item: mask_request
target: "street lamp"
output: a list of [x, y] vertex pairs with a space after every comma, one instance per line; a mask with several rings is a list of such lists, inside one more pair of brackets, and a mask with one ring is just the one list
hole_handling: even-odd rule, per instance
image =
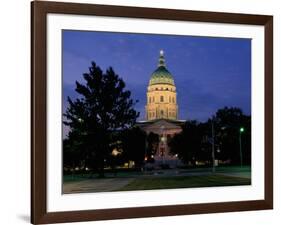
[[240, 167], [242, 167], [243, 163], [242, 148], [242, 144], [241, 137], [243, 132], [245, 131], [244, 127], [240, 127], [239, 132], [239, 140], [240, 154]]
[[146, 172], [146, 168], [147, 156], [147, 150], [148, 146], [147, 135], [145, 138], [145, 147], [144, 160], [144, 172]]
[[215, 163], [215, 136], [214, 123], [215, 117], [213, 116], [211, 121], [212, 137], [212, 163], [213, 161], [212, 166], [212, 172], [216, 172]]
[[161, 152], [160, 152], [162, 159], [162, 165], [164, 165], [164, 159], [166, 147], [166, 143], [165, 142], [166, 140], [164, 134], [165, 126], [161, 126], [161, 139], [160, 137], [161, 144], [160, 148]]

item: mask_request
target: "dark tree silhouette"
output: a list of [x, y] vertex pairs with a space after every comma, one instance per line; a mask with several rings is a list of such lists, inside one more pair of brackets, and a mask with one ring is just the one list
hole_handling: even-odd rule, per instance
[[251, 117], [243, 114], [241, 109], [234, 107], [225, 107], [218, 110], [213, 118], [204, 123], [199, 123], [196, 121], [188, 121], [184, 124], [182, 132], [177, 134], [169, 141], [170, 151], [174, 154], [178, 154], [179, 158], [185, 163], [194, 164], [196, 160], [212, 163], [212, 122], [214, 126], [214, 130], [215, 158], [236, 165], [240, 165], [240, 149], [239, 142], [240, 128], [243, 127], [244, 131], [241, 135], [242, 156], [243, 160], [243, 165], [251, 165]]
[[240, 108], [232, 107], [225, 107], [220, 109], [216, 112], [215, 119], [216, 142], [220, 150], [219, 154], [217, 151], [216, 154], [217, 158], [223, 160], [231, 160], [231, 164], [240, 164], [239, 140], [239, 136], [240, 128], [243, 127], [244, 131], [241, 135], [243, 162], [243, 164], [251, 164], [251, 116], [245, 116]]
[[201, 124], [194, 120], [192, 121], [187, 121], [182, 128], [183, 129], [181, 133], [175, 134], [173, 138], [168, 142], [170, 149], [171, 153], [176, 154], [178, 154], [179, 159], [180, 159], [187, 164], [190, 164], [195, 165], [195, 161], [198, 160], [198, 157], [202, 157], [204, 156], [200, 155], [201, 151], [203, 135], [202, 127]]
[[147, 137], [147, 153], [146, 151], [148, 161], [152, 161], [153, 163], [154, 159], [150, 157], [153, 155], [155, 155], [159, 145], [159, 135], [155, 133], [151, 132], [150, 132]]
[[122, 156], [123, 160], [127, 161], [131, 160], [135, 162], [135, 167], [139, 169], [142, 165], [144, 160], [145, 154], [145, 150], [146, 146], [145, 145], [146, 133], [138, 127], [133, 127], [133, 128], [123, 131], [121, 135], [122, 149], [122, 153], [121, 158]]
[[[74, 138], [78, 141], [82, 140], [81, 147], [84, 153], [82, 156], [91, 168], [98, 169], [100, 177], [104, 177], [104, 169], [105, 161], [110, 157], [112, 150], [112, 138], [116, 132], [123, 129], [127, 129], [135, 124], [136, 120], [139, 115], [134, 109], [133, 107], [137, 101], [132, 100], [130, 91], [126, 90], [124, 81], [115, 73], [111, 67], [104, 73], [93, 61], [88, 73], [83, 74], [85, 85], [76, 81], [76, 92], [82, 97], [73, 100], [68, 96], [68, 101], [69, 105], [64, 115], [66, 119], [63, 123], [71, 128], [68, 137], [69, 139]], [[72, 143], [73, 139], [69, 142]]]

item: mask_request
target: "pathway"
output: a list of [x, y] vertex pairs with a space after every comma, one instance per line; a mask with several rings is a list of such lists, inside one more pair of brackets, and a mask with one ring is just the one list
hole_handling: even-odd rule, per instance
[[67, 182], [63, 184], [63, 194], [76, 193], [99, 192], [103, 192], [114, 191], [119, 189], [125, 186], [129, 183], [135, 179], [136, 178], [106, 178], [104, 179], [88, 179], [83, 181], [75, 182]]

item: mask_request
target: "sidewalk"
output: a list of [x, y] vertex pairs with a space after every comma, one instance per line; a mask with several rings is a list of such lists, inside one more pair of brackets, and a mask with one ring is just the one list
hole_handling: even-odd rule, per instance
[[105, 179], [88, 179], [84, 181], [65, 183], [63, 185], [63, 194], [77, 193], [98, 192], [105, 192], [112, 191], [120, 189], [125, 186], [129, 183], [133, 181], [135, 178], [107, 178]]

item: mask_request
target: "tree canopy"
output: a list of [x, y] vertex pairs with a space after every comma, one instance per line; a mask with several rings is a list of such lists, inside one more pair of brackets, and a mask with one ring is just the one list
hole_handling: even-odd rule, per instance
[[[68, 135], [68, 139], [74, 139], [80, 143], [79, 148], [83, 149], [84, 157], [88, 159], [86, 162], [88, 166], [99, 170], [101, 177], [103, 173], [105, 162], [110, 156], [114, 147], [112, 144], [114, 141], [113, 135], [120, 130], [127, 129], [134, 125], [139, 114], [139, 113], [135, 111], [134, 106], [137, 103], [131, 97], [131, 92], [125, 89], [125, 83], [114, 71], [111, 67], [104, 73], [93, 61], [88, 73], [84, 73], [83, 76], [85, 83], [80, 83], [76, 81], [76, 91], [80, 97], [73, 100], [68, 96], [68, 106], [64, 116], [65, 117], [64, 124], [69, 126], [70, 130]], [[74, 140], [69, 140], [69, 143], [74, 143]]]
[[173, 154], [177, 154], [178, 156], [184, 163], [189, 164], [195, 165], [195, 161], [201, 159], [203, 155], [199, 153], [202, 151], [202, 144], [203, 136], [204, 132], [203, 125], [194, 120], [190, 121], [187, 121], [182, 128], [182, 132], [175, 135], [169, 142], [170, 150]]
[[122, 159], [125, 161], [134, 161], [135, 163], [135, 167], [139, 168], [140, 167], [142, 166], [145, 156], [146, 142], [146, 133], [138, 127], [132, 127], [134, 128], [124, 130], [121, 134], [122, 150]]
[[[225, 107], [218, 110], [217, 111], [214, 117], [205, 122], [191, 121], [187, 121], [182, 128], [182, 132], [175, 135], [169, 142], [170, 149], [173, 154], [178, 154], [178, 156], [183, 162], [194, 165], [196, 161], [212, 162], [212, 147], [213, 141], [215, 148], [215, 158], [222, 161], [228, 162], [235, 165], [240, 163], [240, 152], [239, 139], [241, 134], [241, 141], [243, 164], [251, 165], [251, 117], [243, 114], [241, 109], [234, 107]], [[214, 128], [214, 140], [212, 133], [212, 124]], [[243, 126], [244, 132], [240, 134], [240, 130]]]

